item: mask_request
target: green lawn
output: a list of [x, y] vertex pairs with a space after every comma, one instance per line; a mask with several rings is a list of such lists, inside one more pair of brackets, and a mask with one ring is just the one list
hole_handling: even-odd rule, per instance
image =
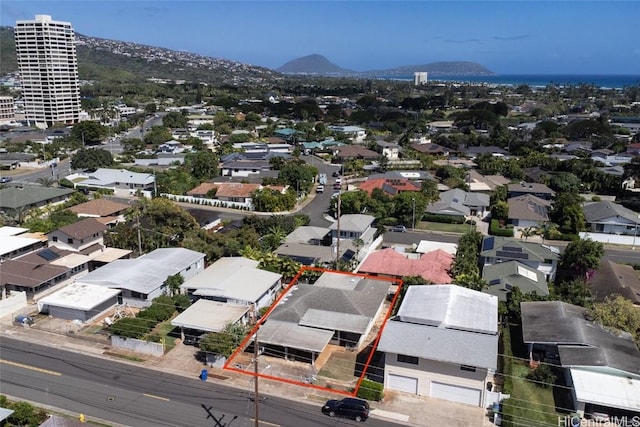
[[526, 376], [531, 370], [527, 365], [521, 362], [512, 360], [512, 378], [513, 390], [511, 394], [511, 398], [509, 402], [513, 405], [513, 417], [514, 425], [523, 425], [535, 427], [554, 426], [558, 426], [558, 417], [565, 415], [556, 413], [554, 396], [552, 387], [546, 388], [541, 387], [526, 379]]
[[464, 234], [470, 231], [471, 227], [473, 227], [468, 224], [453, 224], [421, 221], [416, 224], [416, 228], [423, 230], [436, 231], [457, 233]]
[[175, 347], [175, 343], [176, 339], [168, 334], [175, 329], [175, 326], [171, 325], [171, 319], [168, 320], [157, 325], [149, 334], [155, 334], [159, 335], [164, 338], [164, 343], [165, 353], [169, 352], [169, 351]]

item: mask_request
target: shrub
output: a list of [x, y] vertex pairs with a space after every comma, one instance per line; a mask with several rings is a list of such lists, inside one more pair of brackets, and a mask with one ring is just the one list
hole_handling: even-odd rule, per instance
[[598, 202], [601, 201], [601, 198], [598, 196], [594, 196], [590, 199], [594, 202]]
[[69, 180], [65, 178], [64, 178], [59, 181], [59, 185], [66, 188], [70, 188], [73, 189], [74, 187], [74, 183]]
[[536, 386], [544, 388], [549, 388], [556, 380], [556, 376], [549, 365], [545, 364], [540, 364], [536, 369], [528, 373], [526, 377], [529, 380], [535, 382]]
[[489, 232], [491, 235], [507, 237], [512, 237], [514, 236], [513, 227], [504, 228], [500, 227], [499, 223], [497, 219], [491, 219]]
[[422, 219], [425, 221], [432, 222], [454, 224], [465, 224], [465, 216], [441, 215], [425, 213]]
[[122, 318], [115, 322], [110, 328], [111, 333], [122, 337], [140, 339], [150, 331], [154, 325], [149, 319], [139, 318]]
[[383, 390], [384, 386], [383, 384], [364, 378], [359, 388], [357, 393], [357, 397], [368, 400], [373, 401], [378, 401], [382, 400], [384, 394]]

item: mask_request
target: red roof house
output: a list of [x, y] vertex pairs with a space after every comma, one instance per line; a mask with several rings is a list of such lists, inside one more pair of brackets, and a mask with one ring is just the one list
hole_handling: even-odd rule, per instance
[[392, 248], [388, 248], [371, 253], [364, 261], [359, 269], [359, 272], [374, 275], [381, 275], [399, 278], [405, 276], [419, 276], [430, 282], [437, 284], [447, 284], [452, 283], [452, 277], [448, 274], [455, 257], [440, 249], [426, 253], [416, 259], [412, 259], [403, 254], [396, 251]]

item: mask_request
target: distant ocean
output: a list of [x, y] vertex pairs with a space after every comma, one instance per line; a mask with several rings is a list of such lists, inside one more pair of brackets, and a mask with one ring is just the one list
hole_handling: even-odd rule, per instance
[[[553, 75], [504, 75], [482, 76], [439, 75], [429, 76], [428, 81], [432, 82], [437, 81], [476, 83], [516, 86], [524, 84], [534, 87], [544, 87], [552, 84], [558, 86], [573, 86], [583, 84], [587, 84], [602, 88], [622, 88], [628, 86], [633, 86], [640, 85], [640, 75]], [[409, 76], [380, 76], [377, 78], [388, 79], [413, 81], [413, 75]]]

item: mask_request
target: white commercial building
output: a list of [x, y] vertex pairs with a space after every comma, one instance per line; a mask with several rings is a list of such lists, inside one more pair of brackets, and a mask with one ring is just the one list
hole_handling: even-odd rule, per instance
[[427, 83], [428, 72], [414, 72], [414, 85], [417, 86], [423, 85]]
[[16, 22], [15, 31], [16, 54], [21, 82], [26, 121], [38, 127], [47, 128], [55, 123], [74, 124], [79, 121], [80, 109], [80, 96], [78, 70], [74, 31], [69, 22], [53, 21], [50, 15], [36, 15], [34, 20], [21, 20]]

